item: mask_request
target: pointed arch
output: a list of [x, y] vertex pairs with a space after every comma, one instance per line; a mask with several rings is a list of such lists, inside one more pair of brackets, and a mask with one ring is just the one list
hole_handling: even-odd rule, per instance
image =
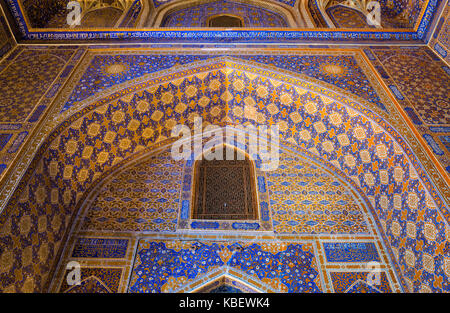
[[[202, 114], [211, 124], [255, 124], [269, 120], [280, 125], [280, 137], [293, 148], [300, 148], [311, 157], [324, 160], [337, 171], [341, 171], [367, 198], [372, 205], [374, 217], [379, 220], [379, 228], [386, 246], [391, 247], [390, 257], [398, 262], [397, 271], [407, 277], [413, 285], [417, 278], [412, 275], [402, 253], [405, 249], [398, 245], [398, 238], [406, 239], [407, 234], [396, 230], [406, 228], [407, 221], [393, 217], [388, 213], [394, 211], [417, 212], [416, 216], [423, 217], [428, 210], [435, 212], [428, 223], [439, 233], [437, 240], [445, 241], [448, 234], [449, 213], [445, 203], [407, 143], [388, 123], [362, 105], [343, 96], [300, 80], [291, 79], [280, 84], [287, 96], [277, 100], [275, 108], [253, 106], [250, 98], [245, 105], [232, 101], [234, 94], [226, 94], [220, 102], [205, 101], [192, 108], [175, 108], [179, 104], [169, 96], [159, 95], [157, 106], [150, 106], [145, 97], [145, 91], [153, 96], [158, 89], [154, 82], [150, 85], [143, 83], [119, 91], [116, 100], [110, 95], [86, 106], [61, 123], [43, 142], [0, 217], [0, 225], [14, 225], [31, 213], [34, 221], [44, 216], [52, 221], [52, 228], [45, 231], [55, 239], [48, 254], [42, 256], [41, 264], [45, 273], [52, 273], [52, 269], [61, 254], [60, 250], [81, 200], [92, 185], [101, 175], [120, 163], [150, 147], [157, 147], [170, 136], [170, 127], [181, 115], [185, 125], [192, 126], [190, 118], [194, 114]], [[50, 281], [42, 280], [41, 273], [36, 272], [37, 290], [46, 290]], [[446, 270], [443, 264], [435, 267], [434, 275], [437, 281], [443, 276], [446, 284]], [[10, 244], [2, 246], [5, 252], [14, 250], [11, 234], [3, 234], [2, 238]], [[242, 77], [266, 87], [254, 72], [248, 75], [244, 72]], [[176, 76], [177, 81], [196, 76], [192, 68], [186, 76]], [[189, 84], [172, 83], [185, 89], [194, 80], [190, 80]], [[414, 251], [417, 259], [423, 258], [423, 251]], [[198, 79], [208, 77], [203, 67]], [[287, 118], [282, 118], [280, 111], [286, 112]], [[227, 83], [233, 83], [233, 77], [228, 77]], [[270, 79], [264, 79], [265, 84], [271, 84]], [[298, 106], [291, 104], [300, 98]], [[408, 188], [409, 184], [416, 187], [412, 189]], [[30, 230], [38, 229], [36, 224]], [[231, 67], [231, 63], [221, 69]], [[220, 66], [210, 70], [220, 70]]]

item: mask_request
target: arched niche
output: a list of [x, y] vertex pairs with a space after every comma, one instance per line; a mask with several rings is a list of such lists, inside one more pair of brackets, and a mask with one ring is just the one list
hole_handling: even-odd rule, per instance
[[209, 220], [254, 220], [258, 218], [258, 204], [256, 186], [256, 174], [254, 162], [250, 158], [247, 153], [234, 146], [223, 144], [219, 144], [212, 147], [197, 157], [193, 166], [192, 213], [192, 219]]

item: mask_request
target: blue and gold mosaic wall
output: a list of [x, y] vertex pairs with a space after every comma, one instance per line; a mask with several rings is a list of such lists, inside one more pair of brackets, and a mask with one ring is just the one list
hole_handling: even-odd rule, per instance
[[0, 65], [0, 75], [1, 79], [0, 92], [2, 96], [0, 100], [0, 177], [5, 177], [6, 171], [14, 161], [30, 134], [44, 115], [59, 90], [68, 77], [77, 61], [81, 58], [83, 51], [76, 51], [74, 47], [46, 49], [16, 47]]
[[101, 192], [92, 204], [85, 218], [82, 228], [84, 230], [136, 231], [165, 231], [174, 232], [176, 227], [179, 203], [179, 196], [182, 180], [182, 172], [183, 168], [181, 162], [174, 162], [169, 152], [131, 169], [114, 178]]
[[237, 276], [242, 279], [248, 277], [255, 278], [273, 290], [280, 292], [314, 293], [321, 292], [320, 280], [312, 245], [293, 243], [275, 244], [232, 242], [217, 242], [209, 243], [172, 241], [168, 242], [156, 242], [144, 240], [139, 242], [137, 257], [128, 291], [134, 293], [174, 292], [207, 273], [222, 268], [227, 268], [241, 272]]
[[199, 4], [172, 12], [165, 16], [163, 22], [161, 23], [161, 27], [208, 27], [208, 19], [211, 17], [223, 14], [230, 14], [242, 18], [244, 28], [245, 27], [287, 27], [288, 25], [284, 17], [279, 14], [264, 8], [255, 6], [249, 4], [233, 2], [225, 0], [220, 0], [202, 4]]
[[366, 20], [366, 16], [361, 12], [351, 8], [341, 5], [338, 5], [327, 8], [326, 11], [336, 27], [347, 28], [369, 28], [373, 27], [368, 24]]
[[8, 26], [6, 18], [3, 13], [2, 9], [0, 7], [0, 59], [2, 58], [15, 47], [16, 43], [12, 35]]
[[[171, 127], [177, 123], [191, 124], [196, 115], [213, 124], [276, 123], [280, 126], [282, 143], [317, 163], [326, 165], [363, 199], [364, 205], [339, 212], [344, 220], [324, 220], [322, 214], [317, 214], [322, 226], [338, 232], [348, 225], [347, 236], [358, 235], [359, 241], [376, 243], [390, 286], [379, 290], [448, 291], [449, 261], [448, 252], [449, 216], [444, 197], [439, 193], [446, 188], [431, 180], [430, 175], [433, 164], [426, 162], [409, 128], [400, 126], [395, 129], [387, 123], [388, 115], [397, 116], [396, 108], [374, 81], [374, 73], [361, 56], [344, 51], [319, 53], [313, 50], [295, 55], [285, 53], [220, 57], [216, 55], [199, 54], [185, 59], [184, 65], [177, 62], [159, 72], [156, 60], [153, 67], [133, 61], [134, 67], [127, 65], [127, 58], [167, 60], [172, 53], [145, 54], [121, 57], [124, 53], [106, 53], [104, 58], [112, 60], [92, 76], [91, 62], [96, 59], [86, 55], [53, 106], [54, 119], [49, 121], [48, 137], [24, 169], [28, 169], [16, 189], [11, 189], [8, 204], [0, 217], [1, 291], [44, 291], [50, 286], [49, 276], [55, 269], [57, 260], [68, 237], [67, 231], [83, 200], [100, 179], [132, 158], [164, 143], [169, 136]], [[358, 270], [364, 274], [338, 275], [340, 267], [326, 253], [330, 248], [321, 242], [330, 239], [326, 234], [316, 234], [321, 241], [315, 244], [318, 262], [326, 265], [324, 270], [319, 269], [324, 291], [343, 290], [347, 291], [366, 290], [367, 286], [360, 282], [368, 272], [360, 263]], [[442, 64], [428, 55], [425, 48], [374, 48], [366, 51], [367, 58], [383, 79], [399, 84], [398, 72], [388, 70], [390, 57], [412, 53], [432, 64]], [[299, 175], [307, 175], [312, 166], [294, 167], [287, 157], [278, 174], [297, 174], [298, 180], [279, 181], [275, 173], [268, 190], [274, 187], [272, 212], [289, 211], [290, 202], [281, 203], [275, 193], [286, 191], [282, 186], [303, 181]], [[100, 278], [87, 281], [94, 290], [127, 290], [123, 283], [114, 288]], [[235, 270], [236, 279], [251, 281], [250, 285], [268, 289], [269, 281], [263, 285], [240, 268]], [[344, 202], [351, 206], [351, 197], [324, 176], [317, 178], [340, 192]], [[123, 273], [131, 273], [133, 264], [118, 255]], [[430, 86], [437, 89], [435, 97], [439, 100], [445, 87], [430, 78]], [[294, 242], [306, 238], [293, 236], [296, 226], [285, 223], [291, 227], [284, 235]], [[127, 255], [139, 244], [134, 237], [127, 246]], [[106, 268], [118, 268], [110, 259], [102, 259]], [[216, 277], [211, 275], [192, 282], [199, 285]], [[98, 264], [86, 261], [85, 268], [99, 268]], [[367, 208], [369, 218], [362, 222], [363, 208]], [[342, 250], [373, 249], [363, 245]], [[55, 49], [60, 58], [64, 59], [64, 49]], [[99, 198], [103, 206], [108, 198], [106, 193]], [[96, 238], [87, 227], [83, 234]], [[64, 121], [53, 130], [50, 123]], [[310, 60], [322, 60], [315, 68]], [[347, 279], [353, 282], [348, 286], [340, 280]], [[301, 191], [321, 191], [306, 187]], [[376, 229], [378, 233], [367, 233], [367, 229]], [[412, 79], [403, 79], [405, 86]], [[85, 92], [92, 87], [95, 92]], [[418, 97], [414, 92], [409, 97]], [[134, 183], [128, 182], [131, 190]]]
[[441, 61], [430, 49], [417, 47], [388, 49], [380, 47], [379, 49], [373, 49], [367, 56], [373, 60], [376, 68], [403, 108], [435, 156], [441, 163], [448, 173], [450, 173], [450, 163], [448, 145], [448, 138], [450, 130], [448, 126], [450, 122], [449, 113], [449, 102], [450, 86], [448, 82], [450, 71], [448, 65]]

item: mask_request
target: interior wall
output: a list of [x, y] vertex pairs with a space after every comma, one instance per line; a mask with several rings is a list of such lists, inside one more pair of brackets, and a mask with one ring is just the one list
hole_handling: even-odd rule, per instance
[[339, 28], [372, 28], [375, 26], [368, 25], [365, 15], [361, 12], [357, 10], [340, 5], [329, 7], [326, 10], [327, 13], [332, 20], [335, 26]]

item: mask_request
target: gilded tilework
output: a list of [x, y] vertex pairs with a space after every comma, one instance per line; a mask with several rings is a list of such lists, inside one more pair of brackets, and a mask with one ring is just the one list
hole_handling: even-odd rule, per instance
[[438, 54], [450, 64], [450, 2], [447, 1], [447, 4], [444, 9], [431, 39], [430, 38], [429, 46]]
[[[172, 241], [183, 238], [184, 229], [178, 229], [176, 233], [160, 233], [158, 237], [167, 238], [163, 245], [152, 246], [150, 251], [130, 243], [138, 238], [147, 243], [155, 244], [154, 239], [155, 234], [147, 234], [100, 229], [87, 231], [78, 228], [70, 235], [65, 254], [66, 258], [59, 264], [62, 269], [70, 261], [88, 261], [91, 266], [103, 266], [113, 258], [122, 264], [132, 262], [136, 251], [138, 258], [134, 266], [137, 273], [136, 283], [128, 292], [160, 292], [187, 291], [204, 292], [220, 288], [221, 283], [238, 288], [244, 292], [267, 291], [296, 291], [312, 291], [304, 286], [290, 286], [295, 289], [287, 289], [284, 280], [277, 282], [282, 272], [271, 271], [271, 279], [265, 279], [263, 273], [253, 273], [254, 264], [261, 263], [258, 258], [263, 258], [267, 262], [267, 255], [262, 255], [258, 248], [261, 244], [273, 247], [276, 251], [287, 251], [286, 255], [292, 255], [292, 251], [285, 248], [292, 243], [283, 241], [283, 237], [249, 234], [245, 235], [247, 242], [236, 245], [235, 240], [244, 234], [245, 229], [235, 229], [236, 233], [228, 232], [211, 234], [207, 237], [224, 240], [219, 243], [233, 249], [229, 252], [238, 259], [225, 263], [213, 258], [216, 253], [220, 257], [229, 255], [228, 252], [218, 253], [211, 248], [211, 244], [203, 241], [205, 233], [192, 227], [191, 234], [185, 237], [190, 241], [183, 241], [183, 250], [175, 249], [179, 256], [170, 250], [179, 243]], [[367, 262], [376, 261], [384, 268], [392, 268], [386, 258], [386, 251], [378, 241], [374, 242], [371, 234], [352, 234], [345, 237], [318, 236], [315, 245], [324, 248], [319, 250], [319, 259], [323, 260], [314, 269], [323, 276], [318, 275], [315, 280], [318, 284], [330, 268], [351, 262], [352, 269], [359, 268], [365, 270]], [[100, 281], [96, 277], [92, 277], [70, 291], [81, 292], [88, 290], [95, 292], [107, 292]], [[198, 269], [197, 263], [207, 256], [211, 257], [206, 262], [218, 262], [202, 267], [201, 274], [188, 269]], [[187, 272], [178, 273], [181, 267], [177, 260], [181, 256]], [[122, 174], [113, 172], [107, 181], [113, 181]], [[243, 261], [240, 257], [255, 259], [252, 255], [259, 256], [253, 262]], [[67, 278], [67, 273], [55, 280], [56, 284]], [[295, 238], [301, 239], [303, 235], [288, 235], [291, 240]], [[175, 263], [173, 270], [168, 271], [166, 265]], [[121, 279], [121, 285], [128, 281], [127, 275]], [[304, 233], [303, 236], [310, 238], [313, 233]], [[280, 252], [276, 255], [281, 261], [283, 256]], [[151, 266], [155, 263], [165, 265], [164, 270], [159, 265]], [[203, 239], [199, 241], [192, 241], [199, 236]], [[75, 225], [82, 225], [82, 215], [79, 222]], [[119, 235], [121, 239], [113, 238], [114, 234]], [[146, 159], [141, 159], [141, 164], [147, 163]], [[242, 246], [250, 248], [247, 250], [240, 250]], [[169, 276], [161, 275], [161, 269]], [[223, 271], [223, 266], [227, 266], [227, 272]], [[184, 273], [191, 279], [183, 278]], [[163, 182], [164, 177], [157, 178]], [[243, 280], [247, 286], [240, 284]], [[135, 249], [127, 250], [127, 246]], [[97, 237], [107, 235], [107, 238]], [[310, 249], [314, 246], [308, 243]], [[320, 291], [326, 291], [321, 286]], [[158, 184], [156, 178], [153, 183]], [[261, 238], [266, 241], [260, 243]], [[288, 266], [293, 267], [294, 262]], [[397, 280], [392, 275], [391, 279]], [[268, 199], [272, 203], [270, 195]], [[371, 292], [379, 292], [375, 289]]]
[[[2, 251], [0, 273], [2, 285], [0, 289], [7, 292], [33, 292], [41, 289], [46, 280], [59, 248], [69, 221], [62, 203], [55, 203], [55, 192], [53, 192], [53, 205], [43, 206], [44, 200], [50, 200], [50, 194], [43, 188], [44, 177], [42, 169], [38, 169], [35, 176], [30, 180], [28, 187], [22, 194], [21, 199], [17, 204], [16, 210], [13, 215], [2, 221], [2, 227], [0, 231], [0, 247]], [[24, 277], [21, 273], [34, 273]]]
[[95, 268], [81, 267], [81, 285], [69, 286], [66, 280], [64, 280], [60, 288], [60, 292], [71, 293], [115, 293], [119, 290], [119, 285], [122, 274], [122, 269], [118, 268]]
[[[157, 8], [161, 6], [162, 4], [166, 4], [171, 2], [173, 0], [164, 0], [152, 0], [155, 7]], [[273, 0], [274, 2], [278, 2], [283, 3], [292, 7], [293, 7], [296, 1], [297, 0]]]
[[0, 59], [4, 56], [15, 47], [16, 43], [13, 39], [7, 24], [5, 16], [4, 16], [1, 7], [0, 9]]
[[[209, 56], [179, 55], [173, 55], [169, 56], [163, 55], [100, 55], [93, 58], [92, 62], [88, 68], [80, 79], [78, 86], [74, 88], [69, 99], [62, 109], [64, 111], [72, 107], [75, 102], [79, 102], [105, 89], [113, 86], [141, 76], [145, 74], [156, 72], [178, 65], [186, 64], [191, 62], [209, 58]], [[115, 71], [111, 71], [112, 66], [114, 66]]]
[[419, 16], [424, 4], [424, 0], [415, 0], [411, 1], [403, 0], [394, 1], [384, 0], [379, 1], [381, 8], [381, 25], [386, 28], [414, 28], [415, 25], [420, 22]]
[[369, 275], [373, 275], [369, 272], [331, 272], [330, 274], [333, 284], [334, 291], [340, 293], [391, 293], [392, 291], [389, 282], [385, 272], [379, 272], [380, 278], [379, 284], [375, 284], [371, 285], [367, 283], [368, 277]]
[[125, 17], [124, 18], [119, 26], [120, 27], [124, 27], [131, 28], [136, 27], [136, 23], [139, 17], [142, 12], [142, 4], [140, 0], [135, 0], [134, 2], [128, 10]]
[[380, 260], [377, 249], [374, 243], [340, 243], [326, 242], [323, 243], [327, 262], [369, 262], [374, 261], [379, 262]]
[[207, 274], [211, 271], [220, 269], [225, 266], [243, 273], [251, 277], [257, 278], [269, 287], [279, 292], [321, 292], [319, 275], [312, 245], [301, 243], [291, 243], [275, 244], [271, 243], [221, 242], [205, 243], [193, 241], [189, 242], [183, 241], [153, 241], [145, 240], [140, 242], [137, 253], [137, 257], [128, 291], [133, 293], [138, 292], [146, 293], [175, 291], [187, 283]]
[[243, 21], [244, 27], [287, 27], [287, 23], [282, 16], [270, 10], [244, 3], [234, 2], [224, 0], [220, 0], [202, 4], [198, 4], [190, 7], [174, 11], [165, 16], [163, 21], [160, 27], [208, 27], [208, 17], [224, 14], [229, 14], [241, 17]]
[[37, 28], [44, 27], [53, 19], [58, 15], [62, 15], [65, 10], [67, 1], [63, 0], [45, 1], [35, 0], [20, 0], [28, 19], [33, 27]]
[[374, 51], [390, 75], [397, 83], [399, 87], [399, 91], [407, 97], [414, 100], [414, 109], [426, 125], [443, 125], [450, 124], [450, 106], [448, 96], [450, 93], [450, 87], [448, 83], [448, 74], [442, 69], [442, 65], [433, 61], [424, 49], [412, 48], [404, 48], [402, 49], [392, 49], [388, 50], [376, 49]]
[[366, 20], [366, 18], [363, 13], [354, 9], [350, 8], [340, 5], [336, 5], [326, 9], [327, 14], [329, 15], [336, 27], [347, 28], [366, 28], [375, 27], [369, 25]]
[[274, 230], [279, 233], [369, 233], [364, 212], [357, 201], [353, 198], [352, 193], [345, 185], [334, 177], [314, 165], [302, 162], [300, 158], [282, 154], [280, 158], [280, 164], [277, 170], [268, 173], [268, 187], [270, 191], [270, 197]]
[[[72, 108], [82, 101], [97, 93], [115, 85], [152, 73], [170, 68], [174, 66], [179, 66], [223, 56], [219, 54], [215, 55], [190, 55], [164, 54], [134, 55], [119, 54], [111, 55], [106, 54], [93, 56], [85, 71], [63, 107], [62, 112]], [[386, 110], [385, 105], [353, 55], [317, 55], [306, 53], [291, 55], [285, 53], [281, 55], [251, 55], [232, 55], [232, 57], [254, 62], [265, 66], [269, 66], [314, 78], [345, 90], [374, 104], [382, 110]], [[107, 71], [113, 66], [122, 70], [116, 72]]]
[[69, 59], [73, 52], [72, 50], [55, 50], [51, 52], [44, 50], [26, 50], [19, 55], [12, 64], [0, 73], [0, 79], [1, 83], [0, 90], [2, 97], [0, 100], [0, 121], [7, 122], [23, 122], [33, 109], [39, 99], [50, 86], [53, 81]]
[[78, 238], [75, 245], [71, 256], [74, 258], [124, 258], [126, 254], [128, 246], [129, 240], [125, 239], [110, 239], [88, 238]]
[[[383, 15], [389, 22], [390, 29], [380, 29], [373, 31], [347, 30], [311, 29], [307, 31], [299, 31], [295, 29], [273, 29], [268, 26], [259, 30], [238, 29], [231, 32], [227, 30], [219, 29], [198, 32], [187, 29], [161, 29], [145, 31], [141, 29], [134, 29], [120, 28], [115, 30], [107, 29], [91, 30], [87, 29], [77, 30], [66, 28], [60, 32], [42, 29], [35, 29], [24, 16], [30, 15], [30, 9], [41, 27], [50, 26], [49, 21], [55, 18], [56, 22], [51, 25], [62, 25], [67, 12], [59, 1], [51, 4], [45, 3], [42, 10], [37, 4], [37, 0], [26, 0], [33, 5], [25, 10], [17, 3], [21, 0], [7, 0], [22, 33], [25, 38], [31, 40], [87, 40], [92, 41], [102, 39], [129, 39], [133, 41], [158, 44], [163, 43], [237, 43], [261, 43], [265, 44], [280, 43], [295, 43], [307, 41], [322, 42], [333, 41], [354, 42], [358, 41], [382, 43], [403, 41], [416, 43], [424, 39], [428, 32], [434, 15], [438, 9], [441, 0], [416, 0], [412, 1], [400, 0], [392, 1], [384, 0], [380, 1]], [[301, 4], [297, 0], [256, 1], [255, 5], [272, 11], [276, 3], [280, 11], [288, 12], [299, 19], [301, 18], [297, 7]], [[158, 1], [161, 6], [156, 10], [151, 10], [157, 14], [179, 9], [184, 5], [178, 1], [172, 4], [165, 1]], [[114, 0], [115, 6], [123, 8], [124, 1]], [[407, 28], [399, 31], [391, 28]], [[314, 11], [315, 18], [318, 12]], [[313, 7], [318, 7], [316, 2]], [[132, 4], [131, 0], [127, 4]]]
[[308, 11], [311, 16], [313, 23], [315, 27], [323, 28], [327, 28], [328, 27], [328, 23], [326, 22], [317, 2], [319, 1], [313, 0], [309, 0], [311, 1], [307, 1]]
[[262, 64], [272, 66], [279, 69], [291, 71], [298, 74], [302, 74], [319, 80], [338, 87], [364, 99], [374, 104], [382, 110], [386, 110], [384, 103], [382, 101], [358, 63], [354, 56], [348, 55], [305, 55], [301, 56], [295, 55], [250, 55], [248, 56], [241, 56], [241, 58]]
[[[3, 105], [0, 109], [0, 116], [4, 120], [0, 122], [0, 132], [4, 146], [0, 146], [0, 178], [6, 178], [5, 174], [16, 157], [35, 126], [40, 120], [73, 68], [80, 56], [75, 47], [69, 47], [64, 49], [54, 48], [46, 49], [38, 48], [16, 47], [0, 64], [0, 75], [3, 79], [0, 85], [0, 90], [4, 90], [2, 95], [9, 95], [9, 97], [3, 97], [0, 101]], [[59, 72], [65, 66], [64, 70]]]
[[[109, 231], [101, 231], [101, 235], [91, 231], [89, 235], [84, 234], [80, 229], [80, 225], [82, 221], [81, 215], [75, 222], [76, 226], [72, 234], [67, 239], [56, 273], [56, 278], [52, 280], [49, 290], [51, 292], [88, 293], [120, 293], [126, 291], [132, 264], [136, 247], [136, 238], [132, 236], [125, 236], [119, 232]], [[80, 284], [68, 286], [68, 277], [72, 280], [76, 277], [74, 274], [74, 264], [79, 264], [81, 271]]]
[[158, 156], [125, 171], [104, 186], [93, 203], [88, 209], [82, 229], [87, 230], [141, 231], [175, 231], [177, 221], [182, 169], [182, 163], [174, 161], [168, 152], [163, 155]]

